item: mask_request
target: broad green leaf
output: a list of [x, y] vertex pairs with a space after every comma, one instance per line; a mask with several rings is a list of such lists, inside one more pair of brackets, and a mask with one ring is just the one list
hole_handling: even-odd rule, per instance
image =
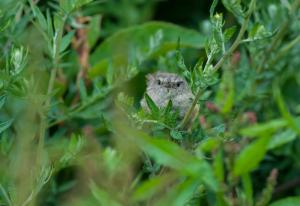
[[[97, 47], [96, 51], [91, 56], [91, 63], [92, 67], [89, 73], [91, 77], [95, 77], [99, 75], [105, 75], [109, 60], [113, 57], [112, 61], [114, 65], [118, 65], [121, 67], [125, 67], [130, 61], [129, 57], [133, 54], [136, 55], [132, 58], [142, 59], [158, 56], [171, 50], [175, 50], [177, 46], [178, 38], [180, 38], [180, 44], [181, 48], [189, 48], [200, 49], [204, 47], [207, 38], [196, 31], [175, 25], [170, 23], [160, 22], [149, 22], [144, 24], [124, 29], [114, 34]], [[151, 50], [153, 46], [153, 42], [156, 42], [156, 48]], [[161, 40], [159, 41], [154, 41], [155, 37]]]
[[0, 123], [0, 134], [8, 128], [9, 128], [13, 121], [13, 119], [9, 120], [8, 120]]
[[270, 205], [271, 206], [299, 206], [300, 204], [300, 196], [296, 196], [294, 197], [290, 197], [278, 200]]
[[271, 120], [265, 123], [262, 123], [256, 124], [252, 126], [244, 128], [240, 130], [240, 134], [244, 136], [251, 137], [255, 137], [267, 134], [270, 134], [278, 130], [287, 126], [287, 121], [283, 119], [274, 119], [276, 120]]
[[129, 138], [130, 138], [146, 153], [154, 159], [158, 163], [176, 170], [182, 174], [192, 176], [199, 179], [207, 185], [213, 190], [216, 191], [218, 187], [218, 183], [216, 181], [211, 167], [205, 160], [197, 158], [178, 146], [178, 145], [168, 140], [151, 137], [142, 132], [135, 131], [129, 128], [123, 128], [121, 126], [119, 127], [123, 129], [120, 131], [123, 135], [127, 133]]
[[239, 176], [247, 173], [250, 172], [256, 168], [261, 160], [262, 160], [267, 150], [267, 146], [270, 139], [270, 136], [266, 136], [257, 140], [242, 150], [242, 151], [235, 160], [234, 169], [233, 171], [235, 176]]
[[273, 149], [280, 146], [292, 141], [296, 139], [297, 135], [296, 132], [290, 129], [288, 129], [274, 135], [270, 141], [268, 145], [268, 149]]

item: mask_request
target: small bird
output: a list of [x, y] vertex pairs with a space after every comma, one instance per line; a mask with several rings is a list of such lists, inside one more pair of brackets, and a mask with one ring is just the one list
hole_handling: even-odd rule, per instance
[[[147, 81], [147, 87], [146, 92], [151, 98], [154, 102], [159, 108], [163, 108], [167, 106], [170, 99], [173, 105], [173, 110], [179, 111], [179, 118], [182, 119], [192, 104], [193, 100], [194, 100], [194, 96], [187, 82], [183, 78], [178, 75], [174, 73], [160, 72], [155, 73], [146, 75]], [[150, 111], [144, 97], [141, 101], [141, 105], [146, 111]], [[192, 116], [196, 116], [198, 112], [198, 106], [196, 106]]]

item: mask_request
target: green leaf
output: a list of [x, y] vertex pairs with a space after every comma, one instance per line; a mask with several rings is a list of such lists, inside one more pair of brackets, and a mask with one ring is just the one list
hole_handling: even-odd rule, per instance
[[300, 204], [300, 196], [296, 196], [294, 197], [290, 197], [278, 200], [270, 205], [271, 206], [299, 206]]
[[281, 146], [292, 141], [296, 139], [297, 135], [298, 134], [294, 131], [290, 129], [287, 129], [273, 136], [268, 145], [268, 149], [273, 149], [277, 147]]
[[68, 47], [72, 40], [74, 36], [75, 32], [76, 31], [72, 31], [70, 32], [63, 37], [62, 40], [60, 47], [60, 52], [66, 51], [64, 50]]
[[248, 38], [244, 40], [243, 41], [243, 42], [247, 42], [260, 40], [271, 37], [274, 34], [271, 32], [266, 30], [266, 29], [263, 25], [257, 24], [252, 27], [253, 28], [249, 31]]
[[261, 136], [267, 134], [271, 134], [280, 129], [287, 126], [287, 121], [283, 119], [274, 119], [276, 120], [271, 120], [265, 123], [256, 124], [252, 126], [244, 128], [240, 130], [240, 134], [247, 137], [254, 137]]
[[208, 138], [201, 142], [201, 144], [197, 147], [196, 151], [197, 150], [199, 149], [200, 151], [209, 152], [218, 148], [221, 142], [220, 139], [216, 138]]
[[30, 1], [29, 0], [33, 13], [34, 17], [36, 17], [38, 21], [39, 24], [43, 30], [43, 31], [47, 31], [48, 26], [47, 21], [45, 17], [42, 13], [39, 8]]
[[99, 203], [101, 205], [117, 206], [121, 206], [122, 204], [118, 202], [118, 201], [114, 199], [113, 194], [107, 192], [107, 190], [100, 188], [93, 182], [91, 182], [90, 187], [92, 194]]
[[0, 97], [0, 110], [2, 108], [5, 103], [6, 99], [7, 99], [7, 95], [6, 94], [2, 94]]
[[221, 150], [219, 150], [214, 159], [213, 166], [215, 175], [219, 182], [224, 182], [224, 167], [223, 154]]
[[[127, 28], [117, 32], [113, 35], [105, 40], [102, 44], [99, 45], [96, 50], [91, 56], [91, 63], [92, 67], [89, 73], [91, 77], [95, 77], [99, 75], [105, 75], [109, 60], [113, 57], [113, 64], [122, 67], [126, 68], [126, 66], [130, 61], [130, 54], [134, 53], [137, 58], [141, 60], [162, 55], [171, 50], [176, 50], [178, 38], [180, 38], [180, 44], [181, 48], [190, 48], [199, 49], [204, 48], [205, 42], [207, 38], [196, 31], [175, 25], [170, 23], [160, 22], [149, 22], [144, 24]], [[151, 37], [159, 38], [155, 35], [159, 31], [160, 35], [159, 34], [160, 41], [156, 41], [158, 44], [154, 50], [149, 53], [150, 50], [153, 45], [153, 41]]]
[[188, 205], [187, 203], [192, 199], [194, 194], [197, 193], [197, 189], [201, 183], [200, 181], [194, 178], [185, 178], [183, 181], [173, 187], [168, 193], [165, 198], [156, 205], [160, 206], [164, 206], [166, 205], [179, 206]]
[[213, 0], [213, 1], [210, 8], [210, 17], [212, 18], [214, 15], [215, 9], [217, 5], [219, 0]]
[[76, 9], [77, 9], [93, 1], [94, 0], [60, 0], [60, 7], [67, 13], [69, 13]]
[[108, 65], [108, 69], [106, 75], [106, 80], [108, 84], [108, 85], [112, 85], [114, 80], [113, 76], [114, 72], [113, 71], [114, 69], [112, 64], [111, 63]]
[[250, 175], [247, 173], [242, 176], [242, 183], [245, 195], [246, 195], [246, 199], [248, 204], [246, 205], [253, 205], [253, 187]]
[[148, 180], [143, 182], [142, 184], [138, 186], [133, 195], [133, 199], [137, 201], [139, 201], [146, 200], [150, 198], [154, 195], [158, 193], [161, 193], [165, 187], [171, 183], [176, 177], [177, 176], [172, 173], [167, 173], [169, 174], [154, 177]]
[[244, 15], [243, 8], [242, 10], [241, 4], [241, 0], [222, 0], [222, 2], [226, 9], [232, 13], [238, 18], [243, 17]]
[[100, 35], [100, 33], [101, 17], [103, 16], [99, 15], [95, 15], [97, 16], [93, 16], [87, 28], [88, 30], [87, 39], [88, 37], [88, 44], [90, 48], [93, 48], [98, 39]]
[[175, 130], [171, 130], [170, 133], [171, 137], [174, 139], [178, 140], [182, 140], [183, 138], [183, 137], [180, 131]]
[[132, 139], [133, 142], [137, 144], [146, 153], [150, 156], [158, 163], [171, 168], [175, 169], [183, 175], [188, 175], [199, 179], [213, 190], [217, 192], [218, 184], [213, 174], [212, 168], [210, 166], [205, 160], [197, 158], [192, 155], [174, 143], [166, 140], [148, 136], [147, 134], [129, 128], [125, 128], [120, 125], [121, 130], [120, 133], [127, 134], [127, 137]]
[[300, 128], [297, 124], [294, 117], [291, 115], [286, 106], [282, 97], [281, 92], [278, 86], [274, 84], [273, 89], [273, 94], [280, 111], [283, 117], [287, 122], [289, 127], [295, 131], [299, 136], [300, 134]]
[[9, 128], [13, 121], [13, 119], [9, 120], [8, 120], [4, 122], [0, 123], [0, 134], [6, 130], [8, 128]]
[[233, 26], [225, 30], [224, 34], [225, 42], [229, 41], [234, 34], [236, 32], [237, 28], [236, 26]]
[[270, 139], [270, 136], [266, 136], [257, 140], [253, 143], [252, 143], [248, 146], [242, 150], [242, 151], [236, 159], [235, 161], [234, 168], [233, 172], [235, 176], [239, 176], [247, 173], [255, 169], [263, 158], [267, 150], [267, 146]]
[[80, 79], [79, 82], [79, 91], [81, 100], [86, 100], [88, 97], [87, 90], [85, 85], [85, 81], [82, 79]]
[[164, 113], [164, 116], [169, 114], [172, 110], [173, 106], [172, 100], [170, 99], [167, 105], [164, 110], [163, 115]]
[[216, 97], [216, 102], [219, 108], [221, 108], [221, 112], [224, 114], [227, 114], [231, 112], [234, 102], [234, 83], [233, 74], [231, 70], [227, 69], [224, 73], [221, 84]]
[[152, 99], [151, 98], [146, 92], [145, 95], [145, 99], [149, 109], [150, 109], [150, 110], [152, 114], [152, 115], [157, 116], [159, 115], [159, 109]]

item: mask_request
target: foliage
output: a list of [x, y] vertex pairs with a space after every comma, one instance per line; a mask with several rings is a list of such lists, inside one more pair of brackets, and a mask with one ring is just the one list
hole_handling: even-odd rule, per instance
[[[300, 108], [300, 61], [298, 57], [300, 52], [300, 1], [213, 0], [204, 19], [197, 19], [201, 28], [188, 28], [184, 25], [162, 21], [156, 12], [162, 2], [151, 0], [112, 0], [108, 1], [92, 0], [52, 0], [48, 1], [28, 0], [0, 0], [0, 159], [0, 205], [116, 205], [171, 205], [264, 206], [299, 205], [300, 192], [299, 188], [300, 122], [299, 118]], [[180, 120], [177, 111], [172, 110], [172, 101], [164, 108], [159, 108], [149, 96], [145, 93], [145, 74], [158, 70], [177, 73], [186, 79], [194, 94], [195, 98], [184, 118]], [[139, 102], [144, 95], [149, 111], [142, 110]], [[196, 105], [201, 109], [195, 118], [191, 118]]]

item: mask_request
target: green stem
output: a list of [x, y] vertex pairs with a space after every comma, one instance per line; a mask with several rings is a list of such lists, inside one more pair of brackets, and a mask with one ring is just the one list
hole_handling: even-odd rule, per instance
[[[250, 17], [255, 8], [256, 0], [251, 0], [248, 11], [247, 12], [242, 24], [241, 28], [237, 37], [232, 45], [229, 49], [221, 58], [214, 67], [213, 66], [212, 73], [213, 73], [217, 72], [222, 66], [227, 58], [234, 52], [241, 42], [242, 39], [247, 28]], [[199, 100], [203, 92], [204, 88], [200, 88], [197, 92], [194, 100], [191, 106], [188, 111], [185, 115], [183, 119], [179, 125], [178, 128], [185, 128], [188, 123]]]
[[[278, 46], [288, 31], [288, 29], [290, 25], [290, 19], [287, 19], [280, 27], [278, 32], [273, 39], [269, 48], [264, 52], [264, 56], [262, 61], [261, 62], [261, 63], [257, 69], [257, 72], [260, 73], [263, 69], [266, 64], [267, 60], [269, 59], [270, 55], [274, 49]], [[300, 4], [300, 0], [296, 0], [291, 6], [290, 17], [297, 10]]]

